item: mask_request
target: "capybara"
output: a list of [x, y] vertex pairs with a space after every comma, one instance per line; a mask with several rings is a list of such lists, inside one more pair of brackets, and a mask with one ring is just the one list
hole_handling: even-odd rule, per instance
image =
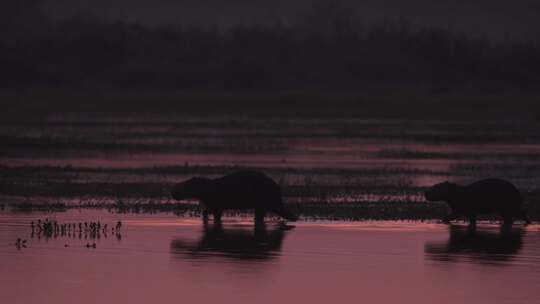
[[271, 211], [284, 218], [291, 221], [297, 220], [297, 217], [285, 208], [282, 201], [282, 196], [280, 188], [273, 180], [264, 174], [256, 171], [240, 171], [215, 179], [196, 177], [174, 185], [171, 192], [173, 198], [177, 200], [190, 199], [197, 199], [203, 208], [203, 219], [207, 221], [209, 212], [214, 214], [214, 221], [219, 222], [223, 211], [229, 209], [254, 209], [255, 213], [255, 221], [258, 223], [262, 222], [267, 212]]
[[522, 196], [516, 187], [509, 182], [501, 179], [490, 178], [481, 180], [465, 186], [460, 185], [448, 182], [439, 183], [429, 188], [425, 193], [425, 198], [429, 201], [443, 201], [447, 203], [451, 209], [451, 213], [445, 218], [445, 223], [460, 216], [464, 216], [468, 218], [473, 227], [476, 223], [476, 216], [495, 213], [500, 215], [504, 221], [504, 225], [512, 225], [513, 218], [523, 219], [527, 224], [531, 223], [523, 210], [523, 200]]

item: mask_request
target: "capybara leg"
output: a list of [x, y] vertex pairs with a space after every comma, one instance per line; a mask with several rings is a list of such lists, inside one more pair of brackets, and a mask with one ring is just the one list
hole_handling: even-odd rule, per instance
[[265, 224], [263, 220], [262, 222], [255, 222], [254, 235], [257, 240], [262, 240], [266, 239], [268, 235], [267, 232]]
[[469, 218], [469, 226], [472, 227], [476, 227], [476, 215], [470, 215]]
[[527, 225], [531, 224], [531, 222], [529, 218], [525, 212], [524, 210], [520, 210], [518, 216], [520, 218], [523, 220], [524, 220], [526, 226]]
[[457, 217], [456, 214], [452, 213], [448, 215], [443, 218], [443, 223], [448, 224], [450, 224], [451, 220], [455, 219]]
[[264, 224], [264, 218], [266, 214], [266, 210], [264, 209], [256, 209], [255, 212], [255, 224], [258, 225]]
[[214, 210], [213, 215], [214, 213], [214, 223], [217, 224], [221, 224], [222, 210], [217, 209], [219, 210]]
[[204, 223], [208, 223], [209, 216], [208, 214], [208, 210], [206, 209], [205, 208], [202, 212], [202, 218]]
[[511, 227], [513, 223], [512, 215], [503, 215], [503, 226]]

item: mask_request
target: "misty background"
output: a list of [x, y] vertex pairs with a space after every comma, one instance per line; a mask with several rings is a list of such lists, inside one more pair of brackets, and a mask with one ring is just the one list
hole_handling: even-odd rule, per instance
[[166, 25], [201, 26], [218, 26], [223, 28], [243, 24], [273, 25], [278, 22], [285, 24], [293, 24], [314, 5], [318, 5], [332, 3], [347, 10], [353, 20], [360, 25], [384, 21], [394, 21], [405, 19], [414, 24], [431, 27], [437, 27], [478, 37], [486, 37], [496, 39], [523, 40], [540, 40], [540, 2], [533, 0], [516, 0], [512, 1], [498, 0], [406, 0], [335, 0], [331, 1], [295, 0], [45, 0], [44, 10], [51, 16], [65, 18], [85, 12], [112, 20], [121, 20], [156, 26]]
[[444, 91], [456, 88], [498, 90], [511, 88], [536, 89], [540, 79], [540, 4], [532, 0], [506, 1], [435, 1], [419, 0], [403, 1], [387, 0], [297, 1], [153, 0], [17, 0], [0, 3], [0, 41], [1, 87], [8, 89], [35, 87], [93, 87], [207, 89], [275, 89], [307, 88], [358, 89], [377, 87], [426, 87], [436, 91]]

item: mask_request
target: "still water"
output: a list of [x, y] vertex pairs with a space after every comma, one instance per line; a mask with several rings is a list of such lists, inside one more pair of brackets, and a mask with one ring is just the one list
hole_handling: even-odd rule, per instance
[[[272, 303], [536, 303], [539, 295], [540, 271], [540, 228], [535, 225], [502, 233], [497, 226], [481, 225], [476, 232], [468, 231], [465, 227], [413, 222], [302, 222], [287, 225], [269, 221], [266, 226], [255, 230], [251, 219], [226, 218], [221, 228], [211, 224], [204, 227], [199, 219], [178, 217], [171, 214], [115, 214], [97, 210], [72, 210], [61, 213], [22, 213], [0, 212], [0, 303]], [[122, 220], [121, 233], [102, 232], [98, 239], [76, 233], [48, 238], [38, 233], [31, 234], [30, 222], [46, 218], [63, 223], [99, 221], [109, 227]], [[26, 247], [15, 245], [17, 238], [26, 239]]]

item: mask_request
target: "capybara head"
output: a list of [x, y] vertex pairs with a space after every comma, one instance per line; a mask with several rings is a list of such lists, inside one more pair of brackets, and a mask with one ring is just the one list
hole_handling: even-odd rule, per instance
[[199, 198], [201, 194], [205, 193], [209, 190], [207, 185], [209, 180], [210, 179], [198, 177], [194, 177], [190, 179], [176, 184], [172, 187], [171, 193], [172, 197], [176, 200]]
[[451, 197], [455, 195], [456, 191], [459, 187], [459, 185], [453, 183], [447, 182], [436, 184], [429, 188], [424, 194], [426, 200], [431, 201], [448, 201]]

